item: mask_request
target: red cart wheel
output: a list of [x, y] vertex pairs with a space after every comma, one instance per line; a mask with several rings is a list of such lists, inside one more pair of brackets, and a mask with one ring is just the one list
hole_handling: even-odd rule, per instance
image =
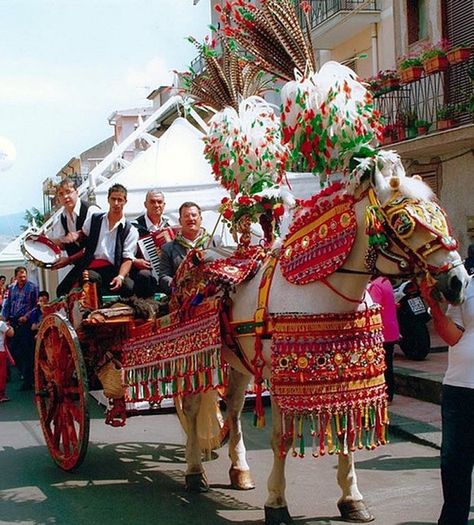
[[86, 371], [81, 349], [75, 330], [67, 319], [55, 313], [44, 318], [38, 333], [35, 354], [35, 395], [40, 421], [50, 455], [60, 468], [67, 471], [73, 470], [81, 464], [87, 451], [89, 436], [88, 388]]

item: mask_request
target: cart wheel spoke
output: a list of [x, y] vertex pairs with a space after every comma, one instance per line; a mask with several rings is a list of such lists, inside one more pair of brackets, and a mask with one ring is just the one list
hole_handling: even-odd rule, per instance
[[59, 467], [65, 470], [72, 470], [81, 464], [86, 454], [89, 436], [88, 388], [85, 365], [77, 335], [68, 320], [60, 314], [55, 313], [47, 316], [42, 322], [37, 337], [35, 363], [35, 379], [36, 401], [44, 437], [50, 454]]

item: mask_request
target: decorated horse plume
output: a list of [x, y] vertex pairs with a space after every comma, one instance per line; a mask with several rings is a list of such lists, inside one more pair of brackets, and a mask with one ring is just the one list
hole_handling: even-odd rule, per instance
[[261, 67], [287, 81], [281, 91], [282, 100], [281, 117], [283, 140], [289, 146], [290, 152], [288, 169], [296, 171], [304, 171], [326, 176], [336, 172], [346, 175], [355, 167], [354, 156], [364, 157], [373, 155], [381, 132], [379, 114], [374, 110], [372, 97], [351, 69], [336, 62], [327, 62], [317, 71], [309, 30], [309, 2], [301, 2], [301, 13], [307, 19], [303, 30], [294, 3], [290, 0], [262, 0], [260, 8], [244, 0], [229, 1], [221, 11], [221, 20], [224, 24], [223, 34], [237, 42], [246, 54], [250, 53]]
[[206, 105], [216, 111], [221, 111], [228, 107], [238, 109], [241, 100], [251, 96], [263, 96], [265, 92], [272, 88], [272, 79], [265, 75], [264, 71], [253, 62], [235, 53], [233, 43], [224, 38], [210, 39], [200, 44], [193, 36], [187, 39], [197, 47], [205, 65], [204, 70], [201, 74], [191, 69], [182, 75], [186, 92], [190, 95], [200, 104]]
[[[313, 73], [316, 69], [314, 53], [309, 32], [310, 25], [307, 19], [306, 32], [302, 30], [293, 2], [289, 0], [262, 0], [261, 7], [256, 7], [252, 2], [245, 0], [226, 1], [224, 7], [216, 6], [224, 28], [223, 32], [226, 37], [236, 42], [245, 53], [251, 53], [261, 68], [285, 80], [293, 80], [295, 68], [302, 74], [306, 72]], [[303, 13], [307, 14], [307, 9], [303, 9]]]

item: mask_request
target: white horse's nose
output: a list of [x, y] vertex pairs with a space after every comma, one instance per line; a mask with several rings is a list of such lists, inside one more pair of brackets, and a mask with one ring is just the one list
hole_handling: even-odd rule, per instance
[[438, 277], [436, 287], [437, 289], [450, 304], [460, 304], [464, 299], [465, 289], [469, 281], [469, 278], [463, 266], [458, 266], [443, 274]]

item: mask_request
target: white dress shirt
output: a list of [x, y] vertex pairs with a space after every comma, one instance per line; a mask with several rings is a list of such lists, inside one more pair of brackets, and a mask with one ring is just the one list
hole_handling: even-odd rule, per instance
[[[121, 224], [125, 226], [125, 218], [124, 216], [110, 229], [107, 213], [102, 219], [101, 227], [97, 244], [94, 254], [94, 258], [97, 259], [107, 260], [113, 265], [115, 261], [115, 248], [118, 226]], [[122, 259], [129, 259], [133, 261], [139, 235], [137, 228], [131, 227], [129, 232], [125, 239], [122, 254]], [[86, 236], [90, 236], [91, 217], [88, 217], [83, 225], [82, 229]]]

